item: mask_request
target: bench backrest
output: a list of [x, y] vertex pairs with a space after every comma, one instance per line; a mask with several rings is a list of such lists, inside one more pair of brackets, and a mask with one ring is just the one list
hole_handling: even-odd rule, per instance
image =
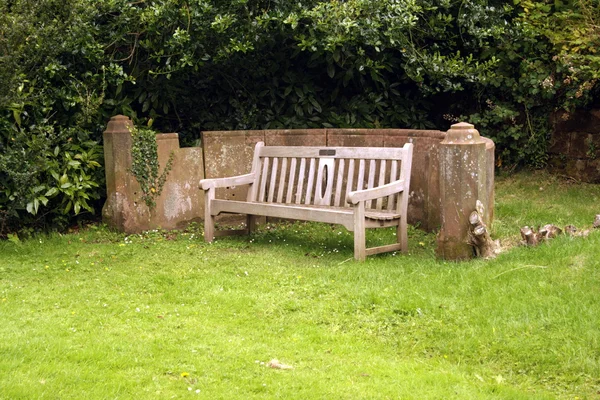
[[[398, 180], [404, 179], [409, 184], [412, 152], [412, 144], [407, 144], [402, 148], [312, 147], [266, 146], [260, 141], [255, 149], [252, 171], [256, 175], [255, 180], [248, 193], [248, 201], [255, 202], [333, 206], [342, 207], [348, 206], [346, 200], [348, 192], [376, 187]], [[399, 206], [398, 199], [391, 196], [366, 203], [366, 208], [392, 210]]]

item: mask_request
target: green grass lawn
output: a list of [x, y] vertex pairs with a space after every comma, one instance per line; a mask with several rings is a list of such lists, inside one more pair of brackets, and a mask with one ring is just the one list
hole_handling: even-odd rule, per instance
[[[265, 226], [254, 236], [226, 238], [205, 245], [200, 230], [174, 233], [153, 232], [127, 237], [96, 226], [70, 234], [42, 236], [19, 243], [0, 242], [0, 399], [169, 399], [173, 398], [220, 399], [278, 398], [291, 399], [599, 399], [600, 383], [600, 231], [585, 238], [560, 237], [533, 249], [517, 246], [520, 226], [548, 224], [590, 226], [599, 210], [600, 186], [570, 183], [538, 172], [497, 179], [494, 237], [510, 248], [493, 260], [455, 263], [435, 259], [435, 236], [413, 229], [409, 233], [409, 253], [369, 257], [364, 264], [353, 261], [352, 236], [341, 227], [321, 224], [286, 224]], [[393, 231], [382, 231], [368, 237], [373, 243], [393, 240]], [[271, 369], [266, 364], [273, 359], [294, 367], [290, 370]]]

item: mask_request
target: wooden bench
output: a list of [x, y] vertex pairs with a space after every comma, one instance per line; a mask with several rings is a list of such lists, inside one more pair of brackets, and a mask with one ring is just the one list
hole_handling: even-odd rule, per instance
[[[407, 212], [413, 145], [409, 143], [402, 148], [313, 147], [266, 146], [260, 141], [255, 148], [251, 173], [234, 177], [200, 180], [200, 186], [205, 192], [205, 241], [211, 242], [215, 235], [215, 217], [222, 213], [247, 214], [247, 229], [235, 233], [254, 231], [257, 216], [263, 216], [338, 224], [354, 232], [354, 258], [363, 262], [367, 255], [407, 249]], [[397, 243], [373, 248], [366, 248], [365, 228], [397, 226]], [[250, 184], [246, 201], [215, 199], [215, 189]], [[231, 232], [222, 231], [225, 235]]]

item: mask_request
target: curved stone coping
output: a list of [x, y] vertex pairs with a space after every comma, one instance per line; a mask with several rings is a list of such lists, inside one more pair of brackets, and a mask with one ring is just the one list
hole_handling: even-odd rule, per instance
[[495, 144], [492, 139], [485, 137], [481, 137], [481, 138], [486, 144], [486, 150], [491, 150], [495, 149]]
[[221, 131], [203, 131], [202, 134], [204, 135], [217, 136], [239, 136], [243, 134], [259, 134], [261, 135], [266, 134], [279, 135], [283, 134], [288, 135], [322, 135], [326, 134], [327, 130], [325, 129], [267, 129], [265, 130], [243, 130]]
[[389, 128], [382, 129], [355, 128], [324, 128], [320, 129], [278, 129], [256, 130], [211, 131], [203, 131], [201, 134], [213, 136], [238, 136], [242, 134], [280, 135], [282, 134], [289, 135], [374, 135], [395, 136], [417, 138], [418, 137], [431, 138], [443, 140], [446, 136], [446, 132], [435, 130], [401, 129]]
[[328, 134], [337, 135], [380, 135], [393, 136], [416, 137], [422, 137], [444, 139], [446, 133], [441, 131], [433, 130], [403, 129], [387, 128], [383, 129], [353, 128], [334, 128], [326, 130]]
[[157, 141], [166, 140], [178, 140], [179, 138], [179, 137], [178, 133], [160, 133], [156, 135], [156, 139]]

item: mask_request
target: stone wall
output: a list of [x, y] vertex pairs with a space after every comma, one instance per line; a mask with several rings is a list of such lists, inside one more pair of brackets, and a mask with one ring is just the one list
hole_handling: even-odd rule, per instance
[[588, 111], [578, 111], [572, 114], [562, 111], [554, 113], [551, 117], [553, 131], [548, 149], [550, 170], [555, 173], [563, 174], [585, 182], [600, 183], [600, 109]]
[[[180, 228], [193, 221], [200, 221], [204, 214], [204, 197], [198, 186], [200, 179], [242, 175], [250, 171], [254, 147], [257, 142], [262, 141], [269, 145], [301, 146], [400, 147], [410, 141], [414, 146], [408, 222], [427, 231], [440, 231], [441, 238], [438, 242], [440, 256], [452, 259], [469, 258], [469, 249], [465, 245], [469, 221], [464, 217], [475, 208], [475, 200], [481, 200], [487, 210], [483, 220], [490, 226], [493, 220], [494, 204], [494, 142], [483, 137], [469, 124], [456, 124], [448, 131], [393, 129], [314, 129], [243, 131], [211, 131], [202, 133], [203, 148], [180, 148], [177, 134], [157, 134], [158, 155], [161, 168], [165, 165], [170, 154], [174, 153], [174, 163], [162, 193], [158, 198], [156, 209], [150, 212], [139, 196], [139, 186], [129, 171], [131, 164], [131, 121], [122, 115], [111, 118], [104, 136], [104, 144], [108, 199], [103, 209], [103, 218], [110, 225], [124, 232], [132, 233], [155, 228], [171, 229]], [[217, 189], [217, 198], [246, 200], [247, 186]]]

